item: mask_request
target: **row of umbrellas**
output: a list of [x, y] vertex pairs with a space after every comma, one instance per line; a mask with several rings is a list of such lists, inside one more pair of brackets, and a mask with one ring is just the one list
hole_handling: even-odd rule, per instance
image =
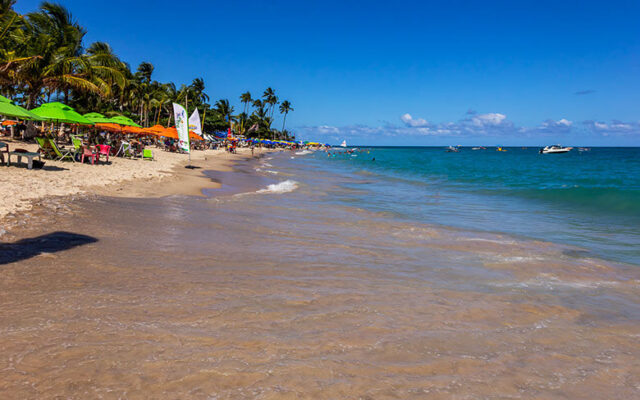
[[[59, 122], [83, 125], [91, 125], [101, 129], [120, 133], [143, 134], [153, 135], [175, 139], [178, 139], [178, 134], [175, 127], [168, 128], [158, 125], [148, 128], [143, 128], [128, 117], [122, 116], [117, 116], [109, 118], [99, 113], [93, 112], [82, 115], [77, 112], [71, 107], [59, 102], [52, 102], [44, 104], [39, 107], [29, 111], [15, 104], [10, 100], [5, 97], [0, 95], [0, 114], [21, 119], [44, 121]], [[189, 135], [191, 140], [204, 140], [201, 136], [190, 130]]]

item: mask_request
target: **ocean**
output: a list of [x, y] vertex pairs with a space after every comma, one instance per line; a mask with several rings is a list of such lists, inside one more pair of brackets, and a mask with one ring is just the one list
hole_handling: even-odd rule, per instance
[[492, 148], [475, 151], [467, 147], [456, 153], [449, 153], [438, 147], [385, 147], [381, 148], [363, 148], [364, 152], [349, 154], [333, 151], [334, 157], [319, 153], [305, 160], [305, 167], [359, 177], [360, 181], [344, 185], [361, 192], [356, 195], [342, 197], [340, 201], [356, 203], [367, 209], [394, 213], [399, 218], [420, 222], [484, 231], [497, 232], [579, 246], [596, 256], [640, 265], [640, 148], [593, 148], [588, 151], [575, 150], [564, 154], [539, 154], [539, 148], [509, 147], [507, 152], [499, 152]]
[[638, 204], [640, 150], [599, 148], [562, 155], [539, 155], [536, 148], [447, 152], [442, 148], [359, 148], [352, 154], [299, 151], [272, 153], [258, 159], [240, 162], [229, 172], [204, 171], [223, 187], [205, 190], [205, 197], [173, 196], [152, 199], [91, 196], [46, 201], [5, 238], [0, 259], [3, 275], [0, 281], [0, 367], [3, 371], [1, 398], [83, 397], [128, 398], [261, 399], [300, 398], [328, 399], [449, 398], [589, 399], [640, 398], [640, 282]]

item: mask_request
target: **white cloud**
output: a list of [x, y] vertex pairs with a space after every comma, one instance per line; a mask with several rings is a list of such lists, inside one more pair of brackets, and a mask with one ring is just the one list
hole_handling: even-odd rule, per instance
[[406, 113], [400, 117], [403, 122], [408, 126], [413, 127], [424, 127], [429, 125], [427, 121], [425, 119], [421, 118], [414, 119], [409, 113]]
[[485, 114], [474, 115], [471, 119], [471, 122], [476, 126], [480, 127], [489, 126], [496, 126], [506, 122], [506, 115], [498, 113], [489, 113]]
[[605, 123], [595, 122], [594, 125], [595, 128], [598, 129], [605, 130], [609, 128], [607, 124]]
[[316, 128], [319, 133], [325, 134], [329, 134], [334, 133], [332, 134], [339, 133], [340, 131], [340, 129], [334, 126], [322, 125], [323, 126], [319, 126]]
[[351, 125], [338, 127], [325, 125], [311, 127], [307, 126], [299, 128], [299, 132], [306, 138], [313, 139], [319, 136], [318, 140], [336, 136], [357, 139], [362, 141], [380, 137], [390, 138], [395, 137], [479, 137], [483, 136], [502, 137], [533, 137], [564, 134], [574, 134], [580, 131], [584, 133], [602, 136], [609, 135], [640, 135], [640, 121], [629, 122], [613, 121], [608, 122], [586, 121], [576, 126], [573, 121], [563, 118], [557, 120], [548, 119], [533, 127], [517, 126], [507, 119], [505, 114], [497, 113], [471, 114], [456, 122], [431, 123], [421, 118], [414, 118], [407, 113], [400, 117], [402, 124], [387, 123], [379, 126], [357, 125]]

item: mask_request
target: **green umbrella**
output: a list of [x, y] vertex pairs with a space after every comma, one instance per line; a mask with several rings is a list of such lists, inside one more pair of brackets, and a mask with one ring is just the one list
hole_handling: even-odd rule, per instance
[[108, 118], [101, 114], [96, 112], [91, 112], [93, 113], [89, 113], [82, 115], [86, 118], [95, 123], [112, 123], [112, 121]]
[[46, 103], [35, 109], [31, 110], [32, 113], [51, 121], [62, 122], [74, 124], [90, 125], [94, 125], [94, 122], [84, 117], [78, 113], [72, 108], [59, 102], [52, 102], [50, 103]]
[[17, 105], [13, 104], [13, 102], [5, 97], [0, 95], [0, 115], [4, 115], [21, 119], [38, 120], [42, 120], [44, 119], [21, 107]]
[[142, 127], [134, 122], [134, 121], [127, 117], [119, 115], [111, 118], [109, 120], [110, 123], [114, 123], [125, 126], [132, 126], [140, 128]]

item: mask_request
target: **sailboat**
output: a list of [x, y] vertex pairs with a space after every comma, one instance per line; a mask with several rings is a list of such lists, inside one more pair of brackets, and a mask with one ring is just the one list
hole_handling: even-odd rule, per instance
[[340, 147], [346, 148], [347, 147], [346, 140], [342, 140], [344, 141], [340, 144]]

